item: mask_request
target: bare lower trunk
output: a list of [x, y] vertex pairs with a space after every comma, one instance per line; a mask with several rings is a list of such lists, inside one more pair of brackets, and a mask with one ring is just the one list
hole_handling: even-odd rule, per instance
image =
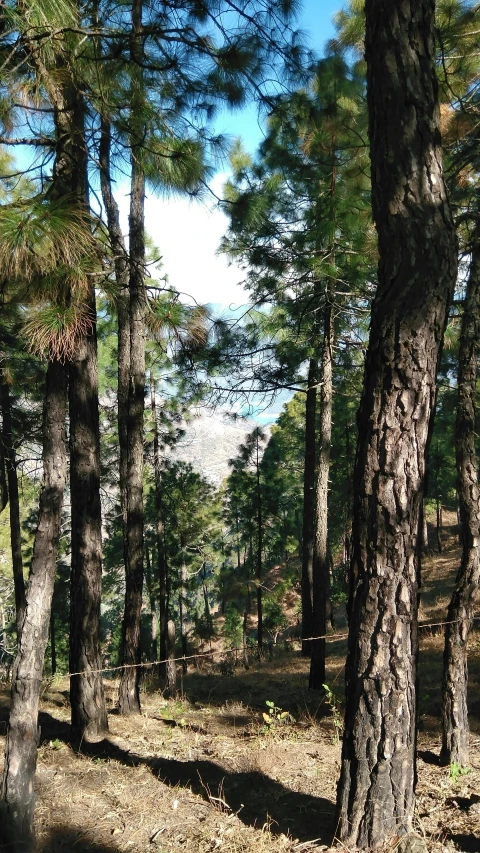
[[117, 392], [119, 455], [119, 484], [125, 564], [127, 557], [127, 500], [128, 412], [128, 399], [130, 368], [130, 341], [128, 256], [120, 224], [119, 208], [113, 195], [111, 183], [111, 128], [108, 120], [101, 118], [101, 134], [99, 148], [100, 176], [102, 198], [106, 215], [110, 244], [114, 259], [115, 278], [118, 290], [117, 303], [117, 336], [118, 342], [117, 357], [118, 361], [117, 374]]
[[182, 665], [184, 674], [187, 672], [187, 663], [185, 659], [187, 654], [187, 638], [185, 612], [186, 597], [187, 591], [187, 568], [185, 563], [183, 561], [181, 568], [181, 583], [179, 601], [180, 628], [181, 636], [181, 651], [184, 658]]
[[155, 528], [157, 569], [159, 589], [159, 616], [160, 660], [160, 673], [163, 677], [166, 673], [167, 643], [167, 582], [164, 537], [161, 464], [160, 447], [155, 390], [155, 377], [152, 369], [150, 372], [150, 389], [153, 426], [154, 471], [155, 487]]
[[11, 403], [9, 388], [2, 374], [0, 380], [0, 397], [2, 416], [2, 442], [7, 476], [10, 523], [10, 537], [15, 594], [17, 639], [20, 635], [25, 611], [25, 585], [23, 573], [23, 565], [21, 539], [20, 505], [12, 420]]
[[243, 656], [243, 662], [245, 669], [249, 669], [248, 648], [247, 643], [248, 621], [248, 609], [246, 608], [244, 612], [242, 627], [242, 634]]
[[54, 608], [52, 603], [50, 622], [50, 637], [51, 659], [51, 672], [53, 677], [57, 671], [56, 640], [56, 628]]
[[258, 623], [257, 635], [258, 649], [261, 655], [263, 648], [263, 590], [262, 586], [263, 564], [263, 530], [262, 507], [262, 501], [260, 481], [259, 442], [259, 435], [257, 430], [256, 443], [256, 481], [257, 515], [257, 553], [256, 570], [257, 592], [257, 625]]
[[328, 540], [328, 496], [330, 465], [330, 454], [332, 427], [333, 377], [333, 345], [334, 335], [333, 312], [333, 287], [329, 285], [324, 312], [324, 336], [322, 350], [320, 393], [320, 413], [318, 470], [316, 495], [315, 532], [313, 562], [313, 635], [316, 639], [311, 641], [311, 661], [309, 683], [310, 689], [321, 689], [326, 679], [325, 673], [327, 614], [327, 604], [329, 599], [330, 579], [330, 564]]
[[[100, 617], [102, 566], [101, 506], [100, 501], [100, 471], [97, 351], [95, 323], [91, 331], [83, 340], [69, 370], [70, 460], [70, 479], [72, 522], [71, 545], [70, 652], [70, 698], [72, 713], [72, 736], [74, 740], [96, 738], [108, 730], [108, 724], [102, 675], [99, 671], [102, 667], [100, 640]], [[90, 313], [95, 316], [95, 294], [92, 287], [89, 302]]]
[[175, 625], [173, 621], [169, 619], [168, 624], [167, 644], [168, 642], [167, 651], [168, 656], [167, 665], [167, 692], [169, 697], [173, 698], [177, 695], [176, 676], [175, 645]]
[[425, 509], [425, 502], [422, 508], [422, 549], [424, 553], [428, 553], [429, 547], [428, 526]]
[[471, 265], [463, 314], [459, 351], [458, 394], [456, 425], [456, 455], [458, 478], [457, 490], [459, 499], [462, 537], [462, 558], [447, 616], [443, 670], [442, 705], [442, 760], [448, 764], [455, 762], [464, 767], [469, 763], [469, 732], [467, 698], [468, 676], [467, 641], [472, 626], [479, 594], [480, 576], [480, 497], [478, 481], [478, 464], [475, 445], [476, 427], [477, 342], [480, 311], [480, 227], [477, 227], [472, 250]]
[[456, 242], [443, 179], [439, 131], [434, 36], [434, 0], [408, 0], [399, 5], [380, 0], [366, 0], [366, 48], [372, 172], [372, 200], [379, 241], [378, 289], [373, 306], [359, 422], [359, 435], [355, 472], [349, 637], [346, 670], [346, 706], [341, 773], [338, 791], [338, 836], [345, 848], [379, 848], [389, 837], [411, 831], [414, 808], [416, 717], [417, 599], [425, 461], [434, 409], [436, 374], [448, 307], [456, 278]]
[[122, 635], [122, 663], [131, 665], [122, 671], [119, 693], [119, 710], [121, 714], [139, 713], [140, 709], [140, 696], [139, 692], [141, 651], [140, 644], [140, 631], [143, 578], [143, 430], [145, 375], [145, 336], [144, 325], [145, 303], [144, 272], [145, 253], [144, 232], [144, 210], [145, 180], [142, 168], [132, 152], [132, 184], [130, 218], [130, 374], [128, 409], [127, 505], [127, 548], [125, 606]]
[[[127, 512], [125, 612], [122, 627], [122, 663], [130, 665], [123, 670], [119, 690], [119, 712], [123, 714], [138, 713], [140, 708], [141, 613], [143, 580], [143, 532], [144, 520], [143, 497], [143, 437], [145, 378], [145, 311], [146, 297], [144, 280], [145, 272], [145, 224], [144, 217], [145, 195], [145, 177], [141, 159], [141, 150], [144, 139], [144, 128], [141, 124], [141, 116], [144, 104], [141, 74], [137, 90], [132, 100], [130, 117], [132, 128], [130, 137], [131, 153], [131, 188], [129, 222], [129, 305], [130, 339], [130, 368], [128, 398], [127, 447]], [[131, 60], [141, 68], [143, 61], [142, 22], [143, 0], [133, 0], [132, 13]]]
[[318, 366], [317, 360], [314, 356], [309, 362], [308, 385], [306, 394], [305, 415], [304, 485], [302, 541], [302, 655], [310, 657], [311, 645], [307, 638], [313, 637], [313, 561], [314, 539], [315, 499], [315, 462], [316, 422], [317, 370]]
[[31, 852], [34, 848], [34, 809], [35, 805], [34, 782], [39, 734], [38, 727], [38, 712], [44, 657], [47, 641], [61, 519], [61, 514], [67, 466], [65, 437], [66, 385], [65, 367], [54, 361], [48, 365], [43, 420], [43, 480], [40, 498], [38, 524], [35, 536], [26, 603], [25, 618], [13, 673], [10, 714], [7, 733], [0, 808], [2, 815], [2, 839], [12, 853]]
[[146, 564], [146, 582], [148, 593], [150, 609], [150, 650], [149, 657], [152, 662], [157, 660], [158, 647], [157, 649], [158, 631], [157, 608], [157, 602], [155, 592], [155, 586], [152, 569], [149, 550], [147, 546], [145, 550]]

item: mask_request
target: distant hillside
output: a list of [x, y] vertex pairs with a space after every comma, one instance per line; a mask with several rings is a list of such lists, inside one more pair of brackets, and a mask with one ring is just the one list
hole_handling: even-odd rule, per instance
[[[194, 469], [203, 475], [213, 484], [217, 486], [229, 475], [228, 461], [238, 454], [239, 445], [244, 442], [245, 438], [257, 425], [252, 419], [234, 421], [218, 412], [207, 412], [203, 410], [198, 412], [188, 424], [184, 425], [185, 431], [185, 436], [174, 449], [172, 457], [181, 461], [190, 463]], [[269, 436], [268, 426], [264, 431]]]

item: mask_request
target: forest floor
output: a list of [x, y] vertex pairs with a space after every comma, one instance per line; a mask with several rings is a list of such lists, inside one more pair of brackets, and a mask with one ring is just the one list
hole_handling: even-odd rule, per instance
[[[83, 743], [78, 752], [69, 743], [68, 681], [59, 677], [45, 685], [40, 718], [41, 734], [37, 778], [38, 799], [36, 817], [41, 852], [74, 851], [78, 853], [189, 853], [311, 853], [329, 848], [335, 833], [334, 804], [341, 757], [337, 723], [341, 726], [345, 645], [343, 638], [328, 644], [328, 683], [335, 698], [328, 705], [321, 696], [307, 689], [308, 665], [298, 651], [279, 655], [270, 661], [252, 661], [249, 671], [238, 665], [233, 675], [221, 675], [218, 665], [198, 670], [192, 667], [183, 680], [183, 698], [167, 701], [151, 679], [145, 678], [141, 715], [123, 718], [115, 714], [116, 682], [107, 680], [110, 735], [99, 743]], [[421, 630], [417, 807], [416, 832], [427, 839], [427, 849], [433, 853], [453, 850], [480, 853], [480, 631], [473, 632], [470, 643], [471, 765], [464, 775], [439, 765], [440, 731], [440, 686], [443, 637], [441, 628]], [[460, 553], [451, 535], [442, 554], [424, 559], [421, 622], [442, 622]], [[3, 731], [8, 714], [8, 689], [0, 692], [0, 716]], [[270, 715], [268, 702], [280, 709]], [[277, 719], [282, 711], [291, 715]], [[266, 723], [263, 714], [274, 718]]]

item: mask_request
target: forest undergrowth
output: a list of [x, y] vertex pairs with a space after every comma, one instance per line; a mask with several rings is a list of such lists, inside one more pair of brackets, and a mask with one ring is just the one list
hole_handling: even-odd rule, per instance
[[[336, 785], [339, 774], [345, 640], [329, 643], [327, 695], [308, 690], [308, 663], [297, 650], [278, 650], [272, 660], [251, 660], [248, 671], [239, 663], [232, 676], [221, 674], [218, 664], [202, 663], [202, 668], [190, 667], [182, 682], [183, 694], [176, 699], [165, 699], [153, 675], [143, 678], [142, 715], [122, 717], [115, 713], [118, 682], [107, 678], [110, 734], [106, 739], [72, 749], [70, 742], [68, 679], [60, 677], [45, 683], [40, 716], [41, 736], [37, 777], [38, 805], [36, 815], [40, 851], [47, 853], [70, 850], [80, 853], [147, 853], [208, 853], [304, 853], [329, 849], [335, 834], [334, 811]], [[471, 761], [469, 769], [440, 766], [440, 686], [443, 645], [443, 630], [437, 627], [420, 631], [418, 769], [416, 832], [425, 838], [432, 853], [455, 850], [476, 853], [480, 850], [480, 625], [470, 638], [470, 677]], [[420, 622], [442, 622], [459, 558], [458, 546], [453, 534], [444, 537], [444, 552], [425, 558], [423, 569], [423, 591]], [[8, 717], [9, 691], [5, 684], [0, 693], [0, 711], [3, 731]]]

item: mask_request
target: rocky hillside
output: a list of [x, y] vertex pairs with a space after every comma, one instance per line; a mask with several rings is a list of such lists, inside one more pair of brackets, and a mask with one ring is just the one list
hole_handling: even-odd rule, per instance
[[[185, 436], [175, 448], [172, 454], [174, 459], [190, 463], [196, 471], [202, 474], [215, 486], [219, 486], [229, 473], [228, 461], [237, 455], [239, 446], [245, 439], [248, 433], [256, 427], [256, 423], [251, 419], [239, 419], [235, 420], [218, 412], [208, 412], [203, 409], [196, 412], [190, 422], [184, 425], [185, 431]], [[270, 431], [266, 427], [265, 431], [268, 436]]]

